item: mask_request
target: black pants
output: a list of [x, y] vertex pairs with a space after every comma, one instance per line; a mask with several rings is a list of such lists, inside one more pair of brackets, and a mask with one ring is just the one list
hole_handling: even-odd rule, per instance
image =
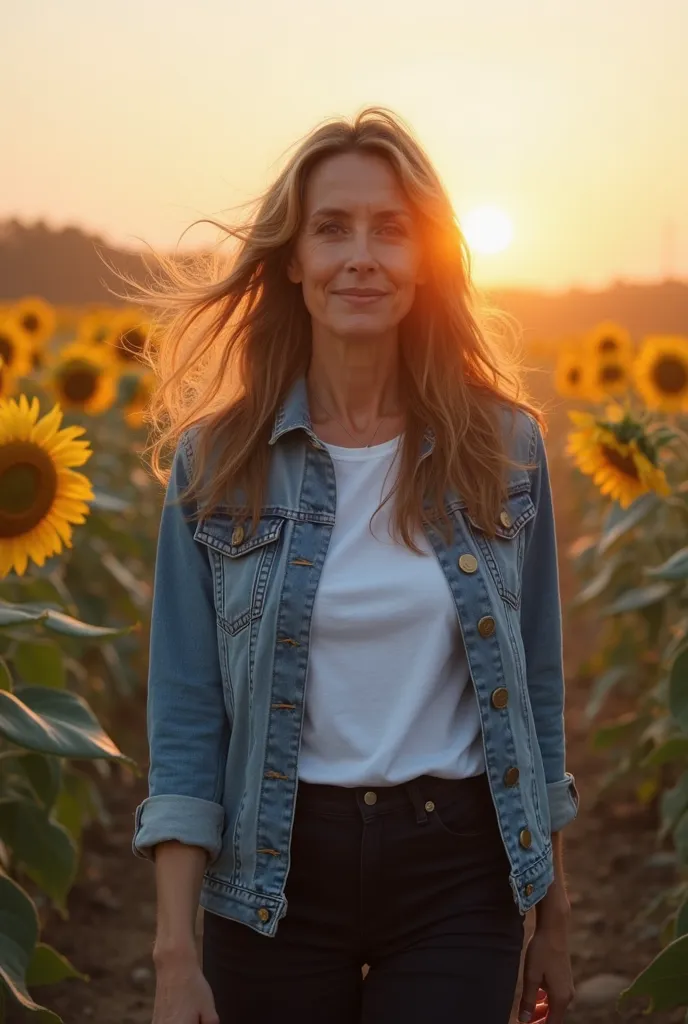
[[[286, 896], [289, 905], [273, 939], [259, 934], [247, 926], [206, 911], [204, 916], [203, 969], [213, 992], [221, 1024], [407, 1024], [507, 1024], [518, 978], [524, 919], [515, 904], [508, 880], [509, 867], [486, 778], [485, 774], [466, 779], [446, 780], [425, 776], [399, 786], [364, 789], [299, 783]], [[366, 963], [371, 969], [363, 981], [361, 967]]]

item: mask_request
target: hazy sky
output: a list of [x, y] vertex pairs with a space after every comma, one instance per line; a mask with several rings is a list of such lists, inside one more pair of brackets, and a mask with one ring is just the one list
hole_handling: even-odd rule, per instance
[[[140, 236], [156, 246], [173, 246], [186, 226], [199, 216], [218, 214], [266, 186], [292, 142], [329, 115], [349, 115], [368, 103], [390, 106], [415, 129], [447, 185], [459, 216], [485, 202], [500, 206], [514, 219], [515, 241], [505, 253], [477, 259], [476, 274], [485, 283], [598, 286], [618, 277], [688, 276], [688, 0], [310, 0], [116, 0], [25, 0], [3, 6], [0, 58], [0, 217], [44, 218], [58, 226], [74, 222], [130, 246]], [[193, 243], [215, 235], [197, 227], [186, 239]]]

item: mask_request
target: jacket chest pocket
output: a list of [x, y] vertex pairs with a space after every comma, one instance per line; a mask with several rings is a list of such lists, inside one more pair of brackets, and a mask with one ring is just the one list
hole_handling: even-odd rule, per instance
[[213, 568], [216, 611], [219, 625], [231, 636], [238, 634], [262, 614], [266, 594], [276, 557], [280, 535], [285, 521], [278, 516], [262, 518], [254, 531], [250, 531], [250, 524], [240, 525], [234, 523], [231, 516], [217, 514], [198, 522], [194, 538], [208, 547]]
[[480, 549], [501, 597], [516, 609], [520, 608], [521, 592], [521, 580], [525, 542], [525, 526], [537, 513], [529, 492], [523, 491], [519, 493], [510, 493], [504, 503], [498, 521], [495, 525], [496, 534], [494, 538], [489, 538], [464, 508], [461, 512], [475, 541]]

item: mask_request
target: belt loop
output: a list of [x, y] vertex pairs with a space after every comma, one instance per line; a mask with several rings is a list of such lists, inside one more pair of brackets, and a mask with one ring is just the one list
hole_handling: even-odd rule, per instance
[[429, 819], [425, 807], [425, 802], [423, 794], [421, 790], [419, 778], [414, 778], [405, 784], [408, 795], [416, 812], [416, 822], [419, 824], [427, 824]]

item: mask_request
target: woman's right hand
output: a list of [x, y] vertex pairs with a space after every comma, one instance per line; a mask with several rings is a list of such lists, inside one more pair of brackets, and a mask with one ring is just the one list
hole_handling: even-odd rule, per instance
[[196, 958], [192, 957], [182, 963], [159, 964], [156, 968], [156, 992], [152, 1024], [220, 1024], [220, 1020], [216, 1012], [213, 995], [209, 985]]

